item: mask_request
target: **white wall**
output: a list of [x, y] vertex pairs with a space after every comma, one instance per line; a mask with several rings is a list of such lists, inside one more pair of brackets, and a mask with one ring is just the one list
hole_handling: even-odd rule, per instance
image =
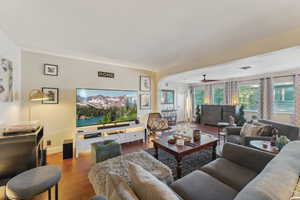
[[13, 79], [14, 101], [12, 102], [0, 102], [0, 124], [3, 123], [9, 123], [19, 121], [20, 117], [20, 63], [20, 48], [15, 45], [1, 30], [0, 32], [0, 58], [5, 58], [10, 60], [13, 64]]
[[164, 105], [160, 104], [160, 91], [164, 89], [167, 90], [174, 90], [175, 94], [174, 101], [174, 107], [177, 111], [177, 121], [184, 121], [184, 115], [185, 97], [187, 93], [188, 89], [188, 84], [169, 82], [165, 82], [162, 80], [161, 80], [158, 86], [158, 92], [157, 96], [158, 98], [157, 103], [158, 101], [158, 107], [159, 111], [164, 110], [162, 109], [167, 109], [171, 106], [167, 105]]
[[[73, 138], [75, 131], [76, 133], [75, 120], [75, 110], [76, 88], [87, 88], [110, 89], [139, 90], [139, 75], [148, 75], [152, 76], [152, 80], [155, 80], [153, 72], [130, 69], [91, 62], [43, 54], [30, 52], [22, 50], [22, 117], [25, 120], [28, 116], [28, 106], [27, 95], [31, 89], [38, 89], [44, 87], [50, 87], [59, 88], [59, 104], [51, 104], [32, 103], [32, 120], [41, 120], [45, 128], [45, 138], [52, 141], [52, 150], [58, 150], [61, 148], [63, 140]], [[43, 75], [43, 67], [44, 63], [55, 64], [59, 64], [59, 76], [47, 76]], [[97, 76], [97, 71], [115, 72], [115, 79], [101, 78]], [[142, 120], [146, 115], [149, 111], [138, 112]], [[154, 85], [156, 81], [152, 81], [152, 91], [155, 90]], [[152, 95], [152, 103], [155, 104], [155, 95]]]

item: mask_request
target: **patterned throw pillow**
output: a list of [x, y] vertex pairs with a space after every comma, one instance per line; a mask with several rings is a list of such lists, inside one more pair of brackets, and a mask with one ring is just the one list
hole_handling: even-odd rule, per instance
[[163, 118], [158, 118], [154, 119], [151, 119], [148, 124], [151, 130], [163, 130], [168, 129], [168, 120]]
[[297, 184], [295, 188], [295, 190], [291, 198], [289, 199], [292, 200], [300, 200], [300, 176]]

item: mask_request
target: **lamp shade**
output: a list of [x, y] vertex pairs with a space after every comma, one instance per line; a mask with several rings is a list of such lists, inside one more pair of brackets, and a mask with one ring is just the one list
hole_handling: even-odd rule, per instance
[[32, 101], [40, 101], [49, 99], [49, 97], [44, 93], [40, 90], [36, 89], [34, 89], [30, 91], [29, 96], [29, 100]]

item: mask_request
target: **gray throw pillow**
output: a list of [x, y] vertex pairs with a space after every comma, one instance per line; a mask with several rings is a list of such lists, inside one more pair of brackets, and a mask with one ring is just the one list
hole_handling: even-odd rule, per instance
[[140, 166], [131, 162], [129, 162], [128, 174], [131, 181], [131, 185], [134, 191], [140, 199], [145, 200], [180, 200], [174, 192], [166, 185], [160, 181], [154, 176], [149, 172], [144, 169]]
[[106, 177], [106, 183], [105, 196], [110, 200], [139, 200], [138, 198], [132, 190], [127, 184], [120, 176], [112, 174], [108, 174]]

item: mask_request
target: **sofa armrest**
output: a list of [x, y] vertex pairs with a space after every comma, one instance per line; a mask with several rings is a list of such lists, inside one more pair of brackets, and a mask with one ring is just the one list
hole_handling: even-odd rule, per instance
[[250, 146], [250, 141], [255, 140], [272, 141], [271, 140], [272, 137], [258, 136], [254, 136], [256, 137], [244, 137], [245, 144], [246, 146]]
[[242, 128], [240, 127], [228, 127], [226, 128], [225, 128], [227, 135], [240, 135], [240, 132]]
[[222, 156], [226, 159], [227, 159], [237, 164], [252, 170], [258, 173], [262, 171], [269, 161], [271, 161], [274, 157], [274, 155], [270, 153], [258, 150], [244, 146], [238, 145], [231, 143], [225, 143], [223, 148], [223, 152]]
[[89, 200], [108, 200], [106, 197], [99, 195], [93, 197]]

